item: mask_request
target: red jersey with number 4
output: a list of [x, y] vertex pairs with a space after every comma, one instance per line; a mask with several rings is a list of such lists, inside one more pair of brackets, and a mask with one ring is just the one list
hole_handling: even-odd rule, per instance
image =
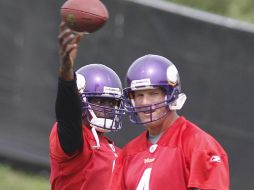
[[[50, 177], [51, 187], [52, 190], [96, 190], [98, 189], [107, 190], [110, 179], [112, 174], [112, 170], [114, 162], [117, 156], [113, 145], [109, 143], [109, 140], [104, 137], [99, 135], [100, 144], [100, 148], [95, 148], [96, 142], [91, 131], [87, 127], [83, 126], [83, 140], [84, 138], [83, 146], [80, 151], [73, 155], [68, 155], [64, 153], [61, 147], [58, 136], [57, 131], [57, 124], [55, 124], [51, 132], [50, 137], [50, 155], [51, 173]], [[117, 153], [119, 150], [117, 147]]]
[[202, 189], [223, 190], [229, 190], [229, 171], [227, 154], [216, 140], [208, 134], [187, 120], [183, 117], [179, 117], [168, 130], [164, 133], [156, 144], [152, 145], [147, 138], [147, 133], [146, 131], [126, 145], [116, 164], [114, 175], [111, 185], [111, 189], [118, 190], [186, 190], [195, 187]]

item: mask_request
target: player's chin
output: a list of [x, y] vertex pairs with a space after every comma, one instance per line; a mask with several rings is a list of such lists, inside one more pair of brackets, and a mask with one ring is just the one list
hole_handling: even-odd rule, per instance
[[162, 124], [163, 120], [164, 117], [161, 115], [153, 114], [151, 118], [151, 116], [149, 117], [140, 117], [140, 119], [145, 127], [153, 128], [158, 126]]
[[150, 114], [139, 113], [138, 115], [140, 120], [142, 123], [146, 123], [150, 121], [151, 121], [151, 117]]
[[158, 117], [155, 117], [151, 116], [153, 117], [149, 116], [141, 116], [139, 117], [141, 122], [144, 123], [145, 126], [151, 126], [156, 125], [157, 121], [156, 123], [156, 118]]

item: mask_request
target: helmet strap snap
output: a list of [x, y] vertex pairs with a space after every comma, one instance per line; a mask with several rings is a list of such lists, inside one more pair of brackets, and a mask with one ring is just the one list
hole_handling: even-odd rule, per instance
[[172, 102], [169, 104], [169, 109], [172, 110], [180, 110], [183, 106], [187, 98], [187, 97], [184, 93], [180, 93], [176, 99]]

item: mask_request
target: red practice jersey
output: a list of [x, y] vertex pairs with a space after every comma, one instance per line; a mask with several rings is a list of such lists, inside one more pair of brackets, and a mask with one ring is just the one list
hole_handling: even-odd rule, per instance
[[80, 151], [79, 150], [76, 154], [70, 155], [65, 154], [61, 147], [58, 136], [57, 129], [57, 124], [55, 124], [51, 132], [50, 137], [50, 155], [51, 173], [50, 177], [51, 187], [52, 190], [95, 190], [99, 189], [103, 190], [107, 190], [110, 180], [112, 173], [114, 162], [117, 156], [117, 152], [119, 152], [119, 148], [115, 148], [106, 137], [99, 135], [100, 144], [100, 148], [96, 148], [96, 142], [91, 130], [84, 126], [83, 127], [83, 145]]
[[117, 161], [112, 182], [111, 183], [111, 189], [118, 190], [186, 190], [195, 187], [202, 189], [225, 190], [229, 190], [229, 171], [227, 154], [216, 140], [208, 134], [183, 117], [179, 117], [168, 130], [164, 133], [156, 144], [152, 145], [147, 138], [147, 132], [143, 133], [125, 146], [122, 153]]

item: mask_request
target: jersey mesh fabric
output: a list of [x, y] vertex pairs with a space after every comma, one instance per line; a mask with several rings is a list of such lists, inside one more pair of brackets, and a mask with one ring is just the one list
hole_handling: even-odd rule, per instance
[[61, 147], [58, 137], [57, 132], [57, 122], [53, 127], [50, 136], [50, 155], [51, 173], [50, 177], [51, 187], [52, 190], [88, 190], [103, 189], [107, 190], [108, 186], [112, 173], [112, 168], [115, 160], [120, 149], [116, 147], [116, 153], [111, 147], [109, 141], [106, 137], [99, 135], [100, 145], [99, 149], [92, 147], [96, 146], [96, 142], [93, 136], [91, 131], [87, 127], [83, 126], [83, 137], [84, 141], [81, 150], [71, 155], [65, 154]]
[[227, 154], [215, 139], [192, 123], [187, 120], [183, 117], [179, 117], [173, 124], [161, 137], [157, 144], [153, 145], [147, 140], [147, 132], [145, 132], [130, 142], [123, 150], [123, 152], [117, 160], [113, 179], [111, 182], [111, 189], [120, 190], [137, 190], [141, 189], [158, 190], [158, 189], [169, 190], [175, 189], [180, 190], [187, 190], [188, 188], [195, 187], [202, 189], [225, 190], [229, 190], [229, 171]]

